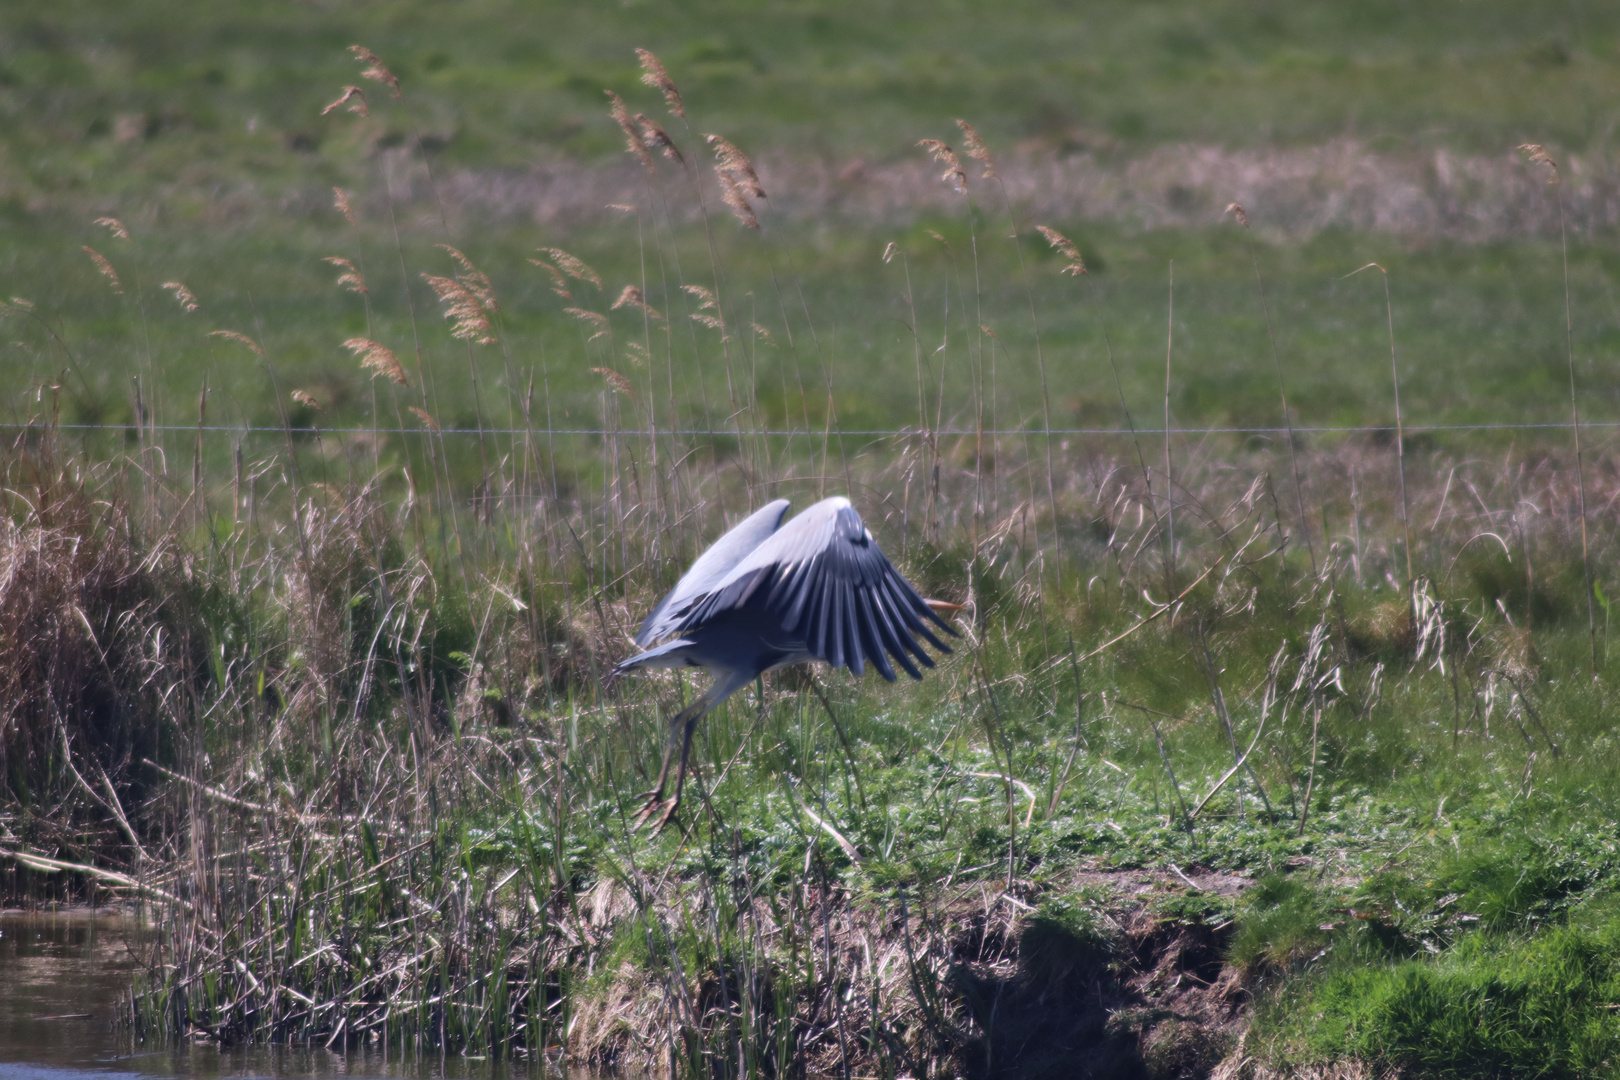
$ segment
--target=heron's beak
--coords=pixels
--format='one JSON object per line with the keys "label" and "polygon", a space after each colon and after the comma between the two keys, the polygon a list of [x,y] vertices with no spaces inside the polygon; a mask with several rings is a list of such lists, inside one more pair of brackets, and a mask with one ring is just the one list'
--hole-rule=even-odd
{"label": "heron's beak", "polygon": [[966,609],[966,605],[930,598],[924,598],[924,603],[938,615],[945,616],[951,615]]}

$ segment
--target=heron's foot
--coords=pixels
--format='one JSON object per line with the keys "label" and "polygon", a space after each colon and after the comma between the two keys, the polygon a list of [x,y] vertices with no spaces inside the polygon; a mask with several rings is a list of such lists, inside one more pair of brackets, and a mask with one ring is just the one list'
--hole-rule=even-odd
{"label": "heron's foot", "polygon": [[654,791],[645,794],[646,801],[643,807],[635,816],[633,820],[637,828],[653,823],[655,834],[662,831],[673,820],[680,802],[679,797],[664,798],[661,791]]}

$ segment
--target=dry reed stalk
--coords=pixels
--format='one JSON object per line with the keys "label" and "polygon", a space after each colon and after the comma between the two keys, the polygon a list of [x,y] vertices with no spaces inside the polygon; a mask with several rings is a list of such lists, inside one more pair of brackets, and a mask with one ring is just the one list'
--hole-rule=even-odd
{"label": "dry reed stalk", "polygon": [[1265,322],[1280,395],[1286,436],[1288,440],[1290,464],[1295,486],[1298,515],[1297,527],[1304,533],[1311,564],[1313,577],[1317,575],[1318,566],[1305,505],[1304,484],[1299,468],[1293,427],[1286,394],[1286,386],[1258,261],[1256,248],[1245,207],[1233,201],[1226,209],[1244,230],[1248,245],[1255,277],[1257,293]]}
{"label": "dry reed stalk", "polygon": [[1405,552],[1406,582],[1409,611],[1415,629],[1416,624],[1413,591],[1415,580],[1413,566],[1404,446],[1404,425],[1399,393],[1399,381],[1393,321],[1392,303],[1387,270],[1379,263],[1369,263],[1346,276],[1352,276],[1370,268],[1377,269],[1381,275],[1386,303],[1386,317],[1391,365],[1392,387],[1396,426],[1396,444],[1401,505],[1401,519]]}
{"label": "dry reed stalk", "polygon": [[1548,186],[1553,188],[1558,207],[1563,281],[1566,348],[1573,436],[1579,499],[1581,544],[1587,608],[1589,622],[1590,674],[1595,680],[1598,676],[1598,659],[1595,616],[1595,592],[1588,545],[1588,521],[1573,342],[1571,294],[1569,272],[1567,230],[1559,171],[1556,163],[1540,144],[1525,144],[1518,147],[1532,164],[1544,164],[1549,170]]}
{"label": "dry reed stalk", "polygon": [[1172,449],[1171,403],[1174,311],[1174,285],[1173,260],[1170,260],[1168,270],[1167,307],[1167,339],[1163,409],[1164,463],[1166,482],[1166,501],[1165,570],[1167,598],[1176,596],[1175,561],[1176,557],[1174,504],[1175,500]]}

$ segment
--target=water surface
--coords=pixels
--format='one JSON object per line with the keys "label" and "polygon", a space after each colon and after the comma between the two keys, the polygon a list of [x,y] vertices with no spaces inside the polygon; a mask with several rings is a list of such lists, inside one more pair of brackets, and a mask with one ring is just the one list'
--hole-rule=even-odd
{"label": "water surface", "polygon": [[[74,909],[46,912],[0,912],[0,1080],[143,1080],[148,1077],[272,1077],[281,1080],[322,1080],[333,1077],[378,1078],[385,1080],[542,1080],[542,1069],[452,1056],[388,1060],[378,1051],[338,1053],[318,1048],[258,1047],[222,1050],[209,1044],[156,1048],[136,1042],[121,1023],[137,958],[134,951],[145,931],[137,916],[117,909]],[[589,1080],[589,1072],[569,1070],[572,1080]],[[544,1071],[546,1080],[564,1075],[553,1069]]]}

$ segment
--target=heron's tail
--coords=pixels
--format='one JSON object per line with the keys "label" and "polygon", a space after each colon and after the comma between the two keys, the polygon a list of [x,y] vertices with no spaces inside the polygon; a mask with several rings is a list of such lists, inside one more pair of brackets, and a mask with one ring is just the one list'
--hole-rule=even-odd
{"label": "heron's tail", "polygon": [[632,656],[619,663],[612,671],[611,676],[616,677],[629,672],[645,668],[670,668],[687,666],[685,653],[693,647],[693,643],[684,639],[675,639]]}

